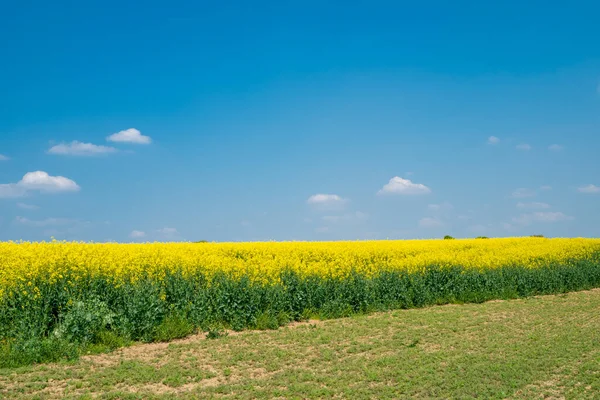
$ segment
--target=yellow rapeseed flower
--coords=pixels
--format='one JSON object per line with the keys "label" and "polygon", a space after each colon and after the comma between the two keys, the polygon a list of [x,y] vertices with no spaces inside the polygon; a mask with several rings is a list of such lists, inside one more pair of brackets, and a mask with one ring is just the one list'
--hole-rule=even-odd
{"label": "yellow rapeseed flower", "polygon": [[553,262],[563,263],[570,260],[583,259],[600,251],[600,239],[507,238],[503,239],[423,240],[389,241],[324,242],[204,243],[200,244],[188,243],[106,244],[62,242],[0,242],[0,293],[15,283],[33,281],[37,276],[54,281],[68,277],[70,285],[77,286],[77,280],[91,276],[104,276],[117,285],[127,279],[135,280],[144,275],[161,280],[167,271],[180,271],[184,274],[200,272],[210,276],[220,271],[234,277],[247,276],[256,282],[275,282],[283,269],[290,269],[304,276],[312,275],[342,277],[353,271],[369,276],[384,270],[418,271],[430,265],[461,266],[466,268],[483,269],[512,265],[534,268]]}

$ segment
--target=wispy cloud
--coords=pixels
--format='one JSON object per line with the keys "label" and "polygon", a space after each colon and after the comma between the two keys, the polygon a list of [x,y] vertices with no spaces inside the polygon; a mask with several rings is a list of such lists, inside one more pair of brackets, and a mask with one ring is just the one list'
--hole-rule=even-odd
{"label": "wispy cloud", "polygon": [[134,128],[130,128],[111,135],[107,137],[107,140],[111,142],[129,143],[136,144],[150,144],[152,141],[150,137],[142,135],[140,131]]}
{"label": "wispy cloud", "polygon": [[550,208],[550,205],[546,203],[540,202],[532,202],[526,203],[520,202],[518,203],[517,203],[516,207],[522,209],[546,209]]}
{"label": "wispy cloud", "polygon": [[563,148],[563,146],[558,144],[553,144],[548,147],[548,150],[555,152],[561,151]]}
{"label": "wispy cloud", "polygon": [[342,214],[344,215],[331,215],[323,216],[322,219],[323,221],[332,223],[353,222],[363,221],[368,219],[368,214],[359,211],[355,211],[357,212]]}
{"label": "wispy cloud", "polygon": [[444,203],[436,204],[430,204],[428,205],[428,209],[432,211],[448,211],[453,209],[454,208],[453,205],[448,202],[442,202]]}
{"label": "wispy cloud", "polygon": [[500,141],[500,139],[498,137],[494,136],[490,136],[487,141],[488,144],[493,145],[497,145]]}
{"label": "wispy cloud", "polygon": [[512,221],[513,223],[521,225],[529,225],[535,222],[542,222],[549,223],[565,221],[573,220],[575,218],[568,216],[561,212],[533,212],[535,213],[523,214],[518,217],[513,218]]}
{"label": "wispy cloud", "polygon": [[436,228],[443,227],[444,223],[440,220],[436,218],[429,217],[425,217],[420,220],[419,221],[419,227],[424,228]]}
{"label": "wispy cloud", "polygon": [[600,187],[592,184],[588,184],[590,185],[583,186],[578,188],[577,190],[581,193],[589,194],[600,193]]}
{"label": "wispy cloud", "polygon": [[176,228],[169,227],[165,227],[157,230],[155,231],[159,234],[158,235],[167,240],[172,240],[180,238],[180,234]]}
{"label": "wispy cloud", "polygon": [[515,227],[513,224],[509,223],[503,223],[501,225],[503,228],[504,229],[509,231],[514,229],[512,228],[516,228]]}
{"label": "wispy cloud", "polygon": [[20,203],[17,203],[17,207],[26,210],[38,210],[39,208],[39,206],[25,203],[18,202]]}
{"label": "wispy cloud", "polygon": [[49,154],[59,155],[82,156],[94,156],[106,154],[114,153],[118,151],[116,148],[107,146],[100,145],[96,145],[89,143],[85,143],[77,141],[74,141],[70,143],[64,143],[53,146],[48,151]]}
{"label": "wispy cloud", "polygon": [[130,239],[131,238],[136,239],[142,238],[146,236],[146,234],[144,231],[134,230],[129,234]]}
{"label": "wispy cloud", "polygon": [[514,198],[523,198],[532,197],[536,195],[535,191],[527,188],[519,188],[512,192],[511,197]]}
{"label": "wispy cloud", "polygon": [[516,149],[522,151],[528,151],[532,149],[532,147],[528,144],[527,144],[523,143],[525,144],[520,144],[516,146]]}
{"label": "wispy cloud", "polygon": [[540,190],[545,191],[552,190],[552,186],[546,185],[544,185],[540,187]]}
{"label": "wispy cloud", "polygon": [[7,161],[11,159],[9,157],[2,154],[0,154],[0,161]]}
{"label": "wispy cloud", "polygon": [[21,216],[17,216],[15,220],[19,224],[28,226],[37,227],[62,226],[72,225],[81,222],[77,220],[64,218],[48,218],[41,220],[32,220]]}
{"label": "wispy cloud", "polygon": [[426,194],[431,193],[431,189],[423,184],[418,183],[414,183],[408,179],[404,179],[397,176],[390,179],[388,183],[384,185],[382,189],[378,191],[378,195],[394,194],[403,195],[413,195]]}
{"label": "wispy cloud", "polygon": [[73,192],[81,190],[80,189],[76,182],[68,178],[61,176],[52,176],[43,171],[37,171],[26,173],[18,183],[0,184],[0,198],[22,197],[29,192],[36,191],[44,193]]}

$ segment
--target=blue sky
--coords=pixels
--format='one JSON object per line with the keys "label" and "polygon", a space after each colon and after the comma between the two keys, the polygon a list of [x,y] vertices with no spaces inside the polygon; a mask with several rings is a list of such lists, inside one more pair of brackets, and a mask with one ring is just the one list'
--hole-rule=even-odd
{"label": "blue sky", "polygon": [[216,240],[321,240],[492,236],[543,234],[550,236],[600,236],[600,32],[598,2],[476,2],[316,2],[144,2],[98,2],[15,2],[3,6],[0,28],[0,222],[0,240],[46,240],[50,238],[93,241]]}

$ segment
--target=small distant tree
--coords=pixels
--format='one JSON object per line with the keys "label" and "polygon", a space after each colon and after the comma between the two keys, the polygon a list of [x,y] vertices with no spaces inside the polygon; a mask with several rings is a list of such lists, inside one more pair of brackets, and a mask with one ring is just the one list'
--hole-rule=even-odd
{"label": "small distant tree", "polygon": [[199,240],[201,241],[192,242],[195,243],[208,243],[208,241],[206,240]]}
{"label": "small distant tree", "polygon": [[442,239],[447,240],[451,240],[455,239],[455,238],[449,235],[447,235]]}
{"label": "small distant tree", "polygon": [[531,237],[538,238],[543,238],[546,236],[539,234],[535,235],[531,235]]}
{"label": "small distant tree", "polygon": [[480,236],[476,237],[476,239],[490,239],[488,237],[484,236]]}

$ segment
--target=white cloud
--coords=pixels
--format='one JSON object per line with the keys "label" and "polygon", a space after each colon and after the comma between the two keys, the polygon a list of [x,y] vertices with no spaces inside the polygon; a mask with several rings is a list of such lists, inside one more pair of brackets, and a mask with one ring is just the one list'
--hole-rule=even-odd
{"label": "white cloud", "polygon": [[583,186],[578,188],[577,190],[581,193],[591,194],[596,193],[600,193],[600,187],[592,184],[588,184],[590,185]]}
{"label": "white cloud", "polygon": [[322,217],[323,221],[332,223],[349,222],[353,222],[362,221],[368,219],[368,214],[358,211],[355,212],[342,215],[330,215]]}
{"label": "white cloud", "polygon": [[307,200],[307,204],[319,209],[337,209],[342,208],[346,204],[348,200],[341,197],[335,194],[317,194],[310,196]]}
{"label": "white cloud", "polygon": [[554,145],[551,145],[547,148],[551,151],[561,151],[563,148],[563,146],[556,144],[552,144]]}
{"label": "white cloud", "polygon": [[77,220],[61,218],[47,218],[43,220],[31,220],[25,217],[17,216],[15,220],[17,223],[28,226],[37,227],[60,226],[70,225],[74,224],[78,222]]}
{"label": "white cloud", "polygon": [[522,214],[521,216],[513,218],[511,222],[522,225],[529,225],[534,222],[545,222],[549,223],[572,220],[575,218],[568,216],[561,212],[535,212],[528,214]]}
{"label": "white cloud", "polygon": [[531,197],[535,196],[536,192],[532,190],[527,188],[519,188],[514,191],[511,195],[512,198],[522,198]]}
{"label": "white cloud", "polygon": [[315,232],[320,233],[325,233],[329,232],[329,227],[325,226],[323,227],[319,227],[315,229]]}
{"label": "white cloud", "polygon": [[68,178],[61,176],[51,176],[47,173],[43,171],[28,172],[17,185],[20,185],[24,187],[28,190],[38,190],[42,192],[78,191],[80,188],[76,183],[76,182]]}
{"label": "white cloud", "polygon": [[7,161],[11,159],[7,156],[0,154],[0,161]]}
{"label": "white cloud", "polygon": [[499,138],[494,136],[490,136],[488,139],[487,143],[493,145],[499,144],[500,140]]}
{"label": "white cloud", "polygon": [[545,191],[552,190],[552,187],[548,185],[544,185],[540,187],[540,191],[541,190]]}
{"label": "white cloud", "polygon": [[445,203],[435,204],[430,204],[428,205],[428,209],[432,211],[444,211],[451,210],[453,209],[453,205],[447,202],[443,202]]}
{"label": "white cloud", "polygon": [[384,185],[382,189],[378,191],[378,195],[392,194],[409,195],[414,195],[431,193],[431,189],[423,184],[415,183],[414,184],[411,180],[405,179],[397,176],[390,179],[388,183]]}
{"label": "white cloud", "polygon": [[113,142],[129,143],[140,144],[150,144],[152,141],[150,137],[142,135],[140,131],[134,128],[130,128],[111,135],[107,137],[107,140]]}
{"label": "white cloud", "polygon": [[104,154],[108,154],[117,152],[117,148],[106,146],[100,145],[96,145],[89,143],[85,143],[77,141],[73,141],[73,142],[66,144],[65,143],[53,146],[48,151],[49,154],[60,155],[87,156],[91,156]]}
{"label": "white cloud", "polygon": [[532,147],[528,144],[520,144],[516,146],[516,149],[522,151],[528,151],[532,149]]}
{"label": "white cloud", "polygon": [[443,222],[438,219],[429,217],[424,217],[426,218],[422,218],[419,222],[419,226],[422,228],[435,228],[444,226]]}
{"label": "white cloud", "polygon": [[546,203],[540,202],[532,202],[526,203],[520,202],[516,204],[516,207],[522,209],[546,209],[550,208],[550,205]]}
{"label": "white cloud", "polygon": [[135,238],[133,239],[142,238],[146,236],[146,234],[144,231],[134,230],[133,230],[129,235],[130,238]]}
{"label": "white cloud", "polygon": [[52,176],[43,171],[27,172],[20,181],[16,183],[0,184],[0,198],[22,197],[31,191],[38,191],[44,193],[71,192],[78,191],[81,189],[76,182],[68,178],[61,176]]}
{"label": "white cloud", "polygon": [[20,209],[31,210],[38,210],[39,208],[39,206],[23,203],[19,202],[18,204],[17,202],[17,207],[22,208]]}

